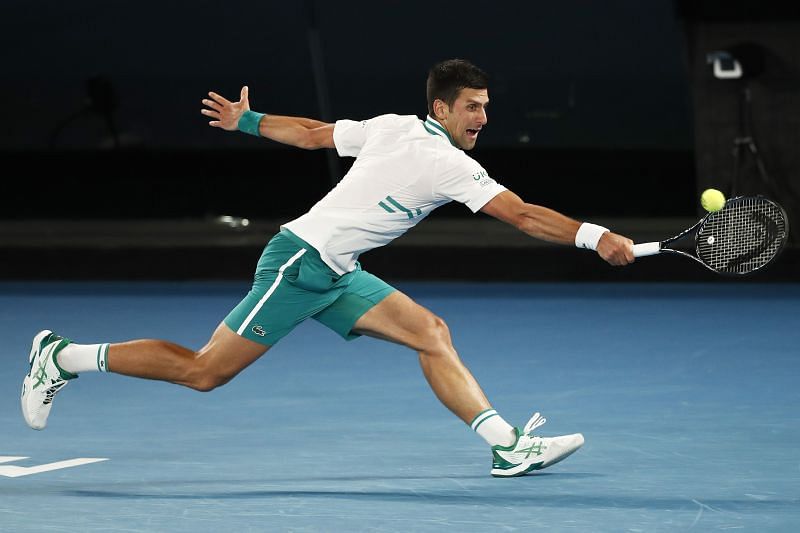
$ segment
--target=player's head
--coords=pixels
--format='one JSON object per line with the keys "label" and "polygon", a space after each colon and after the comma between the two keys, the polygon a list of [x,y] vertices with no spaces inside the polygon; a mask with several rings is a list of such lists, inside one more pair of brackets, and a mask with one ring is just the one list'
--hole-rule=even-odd
{"label": "player's head", "polygon": [[435,118],[446,128],[454,143],[464,150],[468,150],[474,147],[479,131],[487,123],[486,108],[488,101],[488,76],[480,69],[466,60],[458,59],[450,59],[436,64],[430,69],[427,80],[427,92],[428,112],[431,117]]}

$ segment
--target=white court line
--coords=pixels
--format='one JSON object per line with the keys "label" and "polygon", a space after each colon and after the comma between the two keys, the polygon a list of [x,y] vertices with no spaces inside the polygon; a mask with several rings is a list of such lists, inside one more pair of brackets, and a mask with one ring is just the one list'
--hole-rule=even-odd
{"label": "white court line", "polygon": [[8,456],[0,456],[0,464],[3,463],[16,461],[26,459],[29,457]]}
{"label": "white court line", "polygon": [[[12,465],[0,466],[0,476],[15,478],[35,474],[61,469],[99,462],[109,460],[106,458],[78,458],[28,467],[24,467]],[[15,460],[25,459],[27,457],[4,457],[0,456],[0,463]]]}

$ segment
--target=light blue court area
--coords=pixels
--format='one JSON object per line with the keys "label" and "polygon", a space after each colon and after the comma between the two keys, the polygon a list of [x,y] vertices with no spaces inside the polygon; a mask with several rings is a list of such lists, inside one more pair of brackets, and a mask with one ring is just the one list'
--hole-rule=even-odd
{"label": "light blue court area", "polygon": [[[156,336],[197,348],[248,289],[247,283],[81,284],[0,284],[0,375],[1,473],[30,474],[0,478],[0,531],[296,531],[301,532],[530,531],[799,531],[800,523],[800,285],[723,282],[711,284],[395,284],[448,321],[457,347],[502,416],[521,426],[537,410],[549,419],[540,434],[585,433],[586,446],[567,460],[536,475],[512,479],[490,478],[490,454],[484,442],[438,403],[423,378],[414,354],[401,347],[366,338],[347,343],[315,322],[305,323],[228,385],[207,395],[167,384],[112,375],[85,374],[57,395],[48,428],[40,433],[26,428],[17,399],[32,335],[45,327],[81,342],[104,342]],[[35,474],[26,468],[79,458],[102,458],[108,460]]]}

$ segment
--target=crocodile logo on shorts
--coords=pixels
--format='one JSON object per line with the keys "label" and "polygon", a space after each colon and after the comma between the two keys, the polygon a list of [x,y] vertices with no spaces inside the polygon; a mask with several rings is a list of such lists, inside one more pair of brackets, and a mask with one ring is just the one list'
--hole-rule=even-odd
{"label": "crocodile logo on shorts", "polygon": [[254,333],[259,336],[263,337],[266,335],[266,331],[259,325],[256,325],[252,327],[253,334]]}

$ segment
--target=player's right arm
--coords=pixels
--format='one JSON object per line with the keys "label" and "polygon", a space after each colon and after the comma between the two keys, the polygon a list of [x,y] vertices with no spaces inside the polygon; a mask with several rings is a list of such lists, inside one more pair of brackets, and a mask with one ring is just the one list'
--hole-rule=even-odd
{"label": "player's right arm", "polygon": [[[581,223],[549,208],[524,202],[519,196],[507,190],[498,194],[482,207],[481,211],[513,226],[533,237],[547,241],[562,244],[575,244],[578,231],[581,227]],[[626,237],[607,231],[600,236],[595,249],[602,258],[609,263],[617,266],[629,264],[634,261],[632,248],[633,242]]]}
{"label": "player's right arm", "polygon": [[[274,115],[270,114],[262,116],[258,124],[258,131],[260,136],[285,144],[306,149],[334,148],[333,134],[334,124],[327,123],[309,118]],[[211,118],[209,125],[229,131],[235,131],[239,129],[239,120],[246,111],[250,111],[248,95],[248,87],[244,86],[241,91],[239,102],[232,102],[214,92],[209,92],[209,98],[201,100],[207,108],[200,109],[202,114]]]}
{"label": "player's right arm", "polygon": [[436,195],[463,203],[474,212],[481,211],[506,223],[535,238],[554,243],[574,245],[595,250],[604,260],[613,265],[625,265],[634,261],[631,240],[594,224],[581,223],[549,208],[525,202],[516,194],[494,181],[479,164],[461,151],[451,151],[442,162],[435,186]]}

